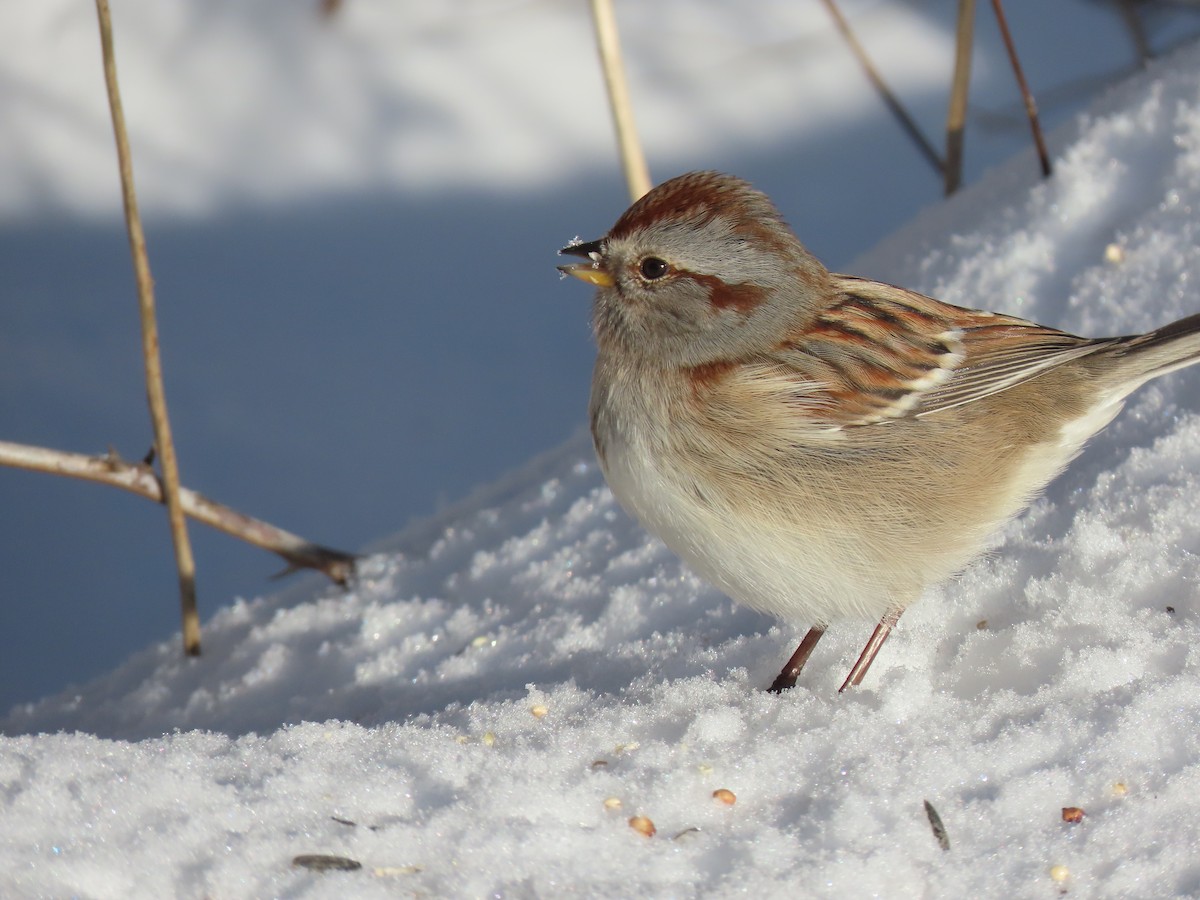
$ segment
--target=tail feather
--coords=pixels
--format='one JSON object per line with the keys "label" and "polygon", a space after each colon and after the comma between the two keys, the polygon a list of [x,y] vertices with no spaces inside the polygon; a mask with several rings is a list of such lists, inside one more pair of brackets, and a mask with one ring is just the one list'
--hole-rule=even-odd
{"label": "tail feather", "polygon": [[1112,352],[1122,358],[1122,377],[1130,382],[1130,390],[1149,380],[1195,363],[1200,362],[1200,313],[1182,319],[1145,334],[1125,339],[1113,347]]}

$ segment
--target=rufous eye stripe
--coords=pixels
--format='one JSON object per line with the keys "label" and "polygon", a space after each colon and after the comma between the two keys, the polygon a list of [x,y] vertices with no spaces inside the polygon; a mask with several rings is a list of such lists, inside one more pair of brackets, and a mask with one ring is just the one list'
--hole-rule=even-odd
{"label": "rufous eye stripe", "polygon": [[748,283],[730,284],[715,276],[690,273],[686,276],[702,286],[707,290],[710,304],[717,310],[733,310],[744,315],[749,313],[766,301],[769,292],[767,288]]}

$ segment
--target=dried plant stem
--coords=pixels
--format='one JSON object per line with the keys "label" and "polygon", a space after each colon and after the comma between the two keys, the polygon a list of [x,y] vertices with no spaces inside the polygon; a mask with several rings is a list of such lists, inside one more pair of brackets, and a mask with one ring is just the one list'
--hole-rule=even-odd
{"label": "dried plant stem", "polygon": [[1036,102],[1028,85],[1018,58],[1001,0],[991,0],[999,27],[1018,85],[1029,121],[1043,177],[1049,177],[1052,173],[1051,164],[1040,124]]}
{"label": "dried plant stem", "polygon": [[162,474],[163,494],[171,530],[180,586],[184,654],[197,656],[200,652],[200,625],[196,607],[195,566],[181,501],[177,460],[168,417],[162,375],[153,286],[134,186],[131,155],[117,79],[108,0],[96,0],[100,31],[104,73],[116,142],[125,215],[137,286],[142,327],[142,342],[148,399]]}
{"label": "dried plant stem", "polygon": [[644,153],[639,140],[633,116],[621,55],[617,25],[611,0],[590,0],[600,58],[616,132],[619,149],[631,199],[636,200],[649,191],[652,185]]}
{"label": "dried plant stem", "polygon": [[[293,567],[314,569],[322,572],[339,585],[348,583],[355,561],[354,555],[315,544],[275,526],[238,512],[181,486],[179,495],[181,510],[193,519],[280,556]],[[163,502],[163,484],[149,465],[128,463],[111,453],[106,456],[93,456],[0,441],[0,465],[97,482],[120,488],[159,503]]]}
{"label": "dried plant stem", "polygon": [[964,134],[973,42],[974,0],[959,0],[956,43],[956,55],[947,123],[944,186],[946,196],[953,194],[961,184],[963,161]]}
{"label": "dried plant stem", "polygon": [[1135,4],[1134,0],[1117,0],[1117,6],[1130,33],[1140,65],[1143,69],[1154,55],[1149,43],[1145,30]]}
{"label": "dried plant stem", "polygon": [[922,132],[917,124],[888,86],[860,43],[834,0],[822,0],[835,25],[871,83],[901,126],[917,146],[920,152],[939,175],[944,173],[945,165],[937,151]]}

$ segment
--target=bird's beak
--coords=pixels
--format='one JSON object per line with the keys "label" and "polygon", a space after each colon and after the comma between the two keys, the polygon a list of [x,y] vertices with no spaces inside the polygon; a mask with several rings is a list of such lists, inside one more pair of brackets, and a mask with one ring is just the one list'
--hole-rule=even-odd
{"label": "bird's beak", "polygon": [[562,272],[599,287],[609,287],[613,285],[613,279],[608,273],[599,267],[602,257],[602,240],[598,240],[582,243],[573,244],[559,250],[559,255],[574,255],[590,260],[590,262],[561,265],[557,267]]}

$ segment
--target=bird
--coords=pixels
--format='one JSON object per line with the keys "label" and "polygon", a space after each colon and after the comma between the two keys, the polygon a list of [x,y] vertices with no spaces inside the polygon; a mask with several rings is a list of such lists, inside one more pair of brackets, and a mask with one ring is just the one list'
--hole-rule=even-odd
{"label": "bird", "polygon": [[791,689],[827,628],[841,619],[867,619],[878,623],[839,690],[859,685],[904,611],[928,588],[960,572],[985,549],[990,535],[1023,510],[1121,409],[1127,396],[1147,381],[1200,361],[1200,314],[1139,335],[1090,339],[1001,313],[955,306],[894,285],[829,271],[805,248],[768,197],[743,179],[706,170],[668,179],[634,202],[601,239],[575,240],[558,252],[581,259],[558,268],[593,286],[592,325],[597,349],[588,408],[593,445],[608,486],[620,505],[706,580],[743,606],[810,628],[768,690]]}

